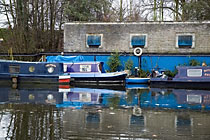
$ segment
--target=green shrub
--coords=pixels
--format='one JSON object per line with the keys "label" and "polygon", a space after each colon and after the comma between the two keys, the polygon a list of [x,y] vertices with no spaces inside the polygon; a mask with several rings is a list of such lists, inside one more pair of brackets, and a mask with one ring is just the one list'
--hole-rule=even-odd
{"label": "green shrub", "polygon": [[133,69],[133,61],[129,58],[125,63],[125,70],[129,70],[132,71]]}
{"label": "green shrub", "polygon": [[163,73],[169,77],[175,77],[175,76],[178,72],[178,70],[176,68],[175,71],[173,71],[167,70]]}
{"label": "green shrub", "polygon": [[144,78],[148,77],[150,74],[150,72],[148,71],[149,70],[145,71],[141,69],[140,68],[138,72],[139,76],[139,77]]}
{"label": "green shrub", "polygon": [[194,59],[190,60],[189,64],[191,65],[189,66],[200,66],[200,62]]}
{"label": "green shrub", "polygon": [[107,65],[109,66],[110,70],[110,72],[114,72],[118,70],[118,69],[121,65],[119,57],[120,56],[118,52],[117,52],[113,54],[112,53],[108,60]]}

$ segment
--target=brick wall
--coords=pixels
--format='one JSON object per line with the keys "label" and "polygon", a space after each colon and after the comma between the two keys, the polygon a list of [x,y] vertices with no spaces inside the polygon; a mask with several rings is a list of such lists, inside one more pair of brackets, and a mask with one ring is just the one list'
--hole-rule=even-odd
{"label": "brick wall", "polygon": [[[164,53],[169,54],[178,53],[210,53],[210,22],[201,22],[203,23],[197,22],[141,22],[139,23],[66,23],[64,29],[64,52],[113,52],[117,51],[122,52],[133,52],[133,48],[131,46],[131,38],[130,40],[132,34],[147,34],[147,45],[143,49],[143,53]],[[193,44],[194,42],[194,48],[176,48],[177,41],[176,36],[180,34],[190,34],[194,36]],[[88,34],[98,34],[102,35],[101,47],[97,48],[88,48],[86,43],[86,39]]]}

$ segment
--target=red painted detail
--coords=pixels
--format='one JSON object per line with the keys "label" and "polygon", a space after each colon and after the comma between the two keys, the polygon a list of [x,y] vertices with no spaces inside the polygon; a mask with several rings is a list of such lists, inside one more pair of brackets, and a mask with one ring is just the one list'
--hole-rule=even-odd
{"label": "red painted detail", "polygon": [[70,78],[66,79],[59,79],[59,83],[69,83],[70,82]]}
{"label": "red painted detail", "polygon": [[59,88],[62,89],[69,89],[70,87],[70,85],[59,85]]}

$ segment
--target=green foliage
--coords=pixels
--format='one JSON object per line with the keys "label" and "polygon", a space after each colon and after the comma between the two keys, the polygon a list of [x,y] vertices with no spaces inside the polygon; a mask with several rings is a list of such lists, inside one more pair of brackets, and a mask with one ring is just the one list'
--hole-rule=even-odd
{"label": "green foliage", "polygon": [[148,71],[149,70],[145,71],[141,69],[140,68],[138,72],[139,76],[139,77],[144,78],[148,77],[150,74],[150,72]]}
{"label": "green foliage", "polygon": [[69,0],[65,6],[65,15],[68,21],[99,21],[103,20],[104,16],[105,16],[104,14],[108,13],[111,6],[111,0]]}
{"label": "green foliage", "polygon": [[195,0],[197,1],[193,1],[186,3],[185,2],[184,8],[186,12],[185,16],[186,18],[186,20],[194,20],[192,21],[197,20],[201,21],[204,20],[210,20],[210,7],[209,9],[210,5],[210,0],[198,0],[200,1]]}
{"label": "green foliage", "polygon": [[169,77],[175,77],[175,76],[178,72],[178,70],[176,68],[175,71],[173,71],[167,70],[163,73]]}
{"label": "green foliage", "polygon": [[117,52],[113,54],[112,53],[108,60],[107,64],[109,67],[110,68],[110,72],[114,72],[118,70],[118,69],[121,65],[121,63],[119,57],[120,56],[118,52]]}
{"label": "green foliage", "polygon": [[200,66],[200,62],[194,59],[192,59],[191,61],[190,59],[189,65],[192,66]]}
{"label": "green foliage", "polygon": [[125,63],[125,70],[129,70],[132,71],[133,69],[133,61],[129,58]]}

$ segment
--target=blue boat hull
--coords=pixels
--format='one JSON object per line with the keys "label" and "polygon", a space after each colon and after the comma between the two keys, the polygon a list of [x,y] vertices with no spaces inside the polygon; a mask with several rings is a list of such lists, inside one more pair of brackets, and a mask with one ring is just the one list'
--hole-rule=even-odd
{"label": "blue boat hull", "polygon": [[126,78],[126,83],[131,84],[145,84],[149,83],[150,78]]}
{"label": "blue boat hull", "polygon": [[209,90],[210,88],[210,82],[203,82],[205,81],[201,82],[203,81],[198,82],[186,81],[168,81],[170,80],[166,81],[152,81],[151,79],[150,86],[150,87],[155,88],[173,88],[188,89],[202,89],[206,90],[204,89]]}
{"label": "blue boat hull", "polygon": [[111,77],[73,77],[75,76],[71,77],[71,84],[90,84],[88,85],[94,84],[98,85],[105,84],[113,84],[111,85],[116,84],[123,84],[124,86],[125,82],[125,79],[127,75],[126,74],[122,74],[124,75],[120,75]]}
{"label": "blue boat hull", "polygon": [[0,81],[6,82],[6,80],[9,84],[10,82],[19,84],[20,83],[59,83],[60,81],[65,81],[64,77],[65,78],[66,76],[68,80],[70,80],[70,76],[66,74],[64,74],[63,69],[63,64],[61,63],[56,63],[36,62],[29,62],[17,61],[13,61],[1,60],[0,63],[0,68],[1,66],[0,73]]}

